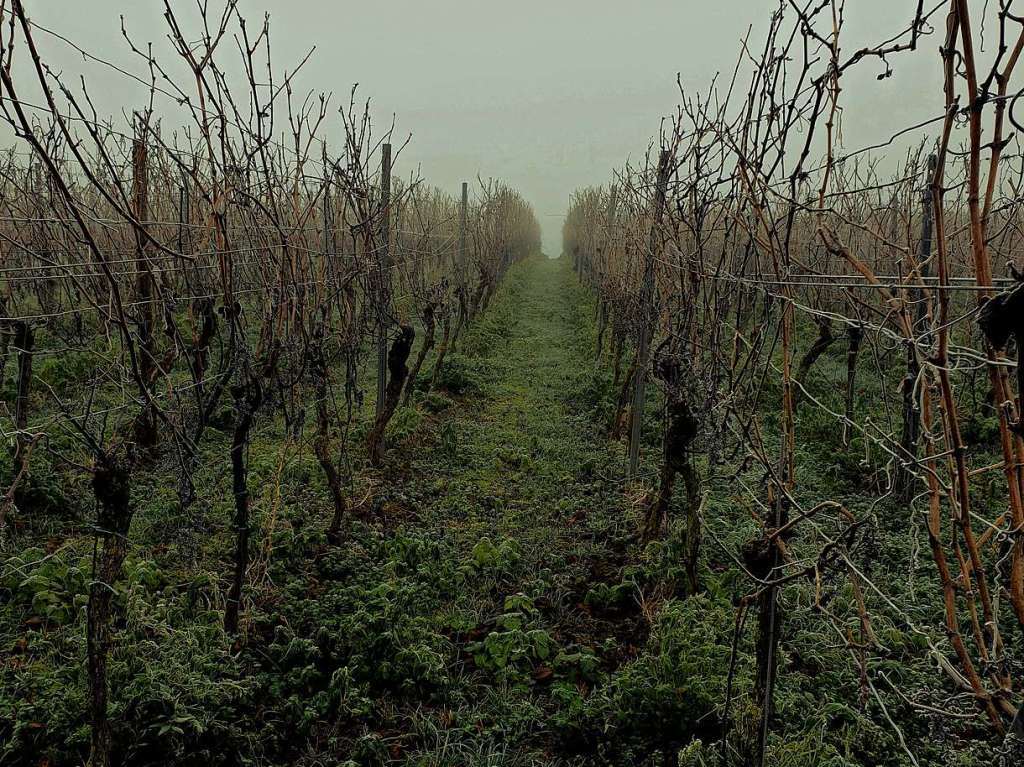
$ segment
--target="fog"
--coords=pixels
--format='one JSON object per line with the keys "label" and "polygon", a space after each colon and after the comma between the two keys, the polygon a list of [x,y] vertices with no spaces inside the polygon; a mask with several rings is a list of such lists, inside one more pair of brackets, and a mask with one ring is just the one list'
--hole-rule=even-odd
{"label": "fog", "polygon": [[[568,197],[578,186],[604,183],[627,158],[641,158],[658,130],[660,118],[673,113],[680,99],[677,73],[683,89],[705,91],[717,72],[728,78],[736,64],[742,40],[750,32],[753,50],[760,51],[762,34],[775,3],[746,0],[648,0],[630,3],[608,0],[522,0],[512,3],[489,0],[391,0],[387,3],[314,0],[241,0],[240,6],[254,28],[270,13],[276,71],[292,70],[312,47],[316,50],[300,74],[297,90],[331,91],[339,107],[357,82],[360,98],[371,98],[378,129],[397,121],[397,140],[412,135],[396,169],[405,175],[418,169],[427,181],[456,193],[461,181],[479,176],[504,178],[531,200],[543,225],[545,250],[552,256],[560,252],[560,228]],[[865,60],[844,79],[844,142],[850,148],[882,141],[897,130],[942,112],[938,31],[924,38],[918,52],[891,57],[893,77],[875,81],[884,68],[878,60]],[[159,0],[38,0],[27,3],[34,20],[111,62],[145,76],[145,66],[121,37],[120,15],[133,41],[154,43],[154,51],[162,60],[173,61]],[[121,115],[144,104],[145,89],[106,67],[89,62],[60,39],[39,35],[43,56],[66,74],[85,74],[99,113]],[[917,0],[858,0],[847,9],[844,49],[849,52],[866,43],[876,44],[908,27]],[[194,3],[180,2],[180,14],[195,17]],[[920,141],[925,134],[917,131],[905,140]],[[175,108],[158,102],[158,111]]]}

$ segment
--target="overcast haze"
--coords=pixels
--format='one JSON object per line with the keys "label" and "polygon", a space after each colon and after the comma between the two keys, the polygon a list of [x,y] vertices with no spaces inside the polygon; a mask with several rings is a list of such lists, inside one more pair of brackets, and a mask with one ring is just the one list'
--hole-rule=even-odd
{"label": "overcast haze", "polygon": [[[569,193],[581,185],[604,183],[627,157],[641,157],[658,128],[660,118],[673,112],[679,100],[676,73],[686,88],[705,90],[716,72],[731,72],[749,26],[758,45],[774,3],[748,0],[655,0],[628,3],[603,0],[475,0],[393,0],[389,3],[298,0],[243,0],[239,5],[254,26],[268,10],[271,16],[276,71],[291,69],[312,45],[317,48],[296,89],[333,90],[337,107],[358,81],[362,98],[372,98],[379,128],[396,113],[399,135],[412,133],[412,143],[401,159],[403,175],[418,164],[426,181],[456,192],[460,182],[479,175],[505,178],[532,202],[543,225],[545,250],[552,256],[559,253],[561,220]],[[879,63],[866,61],[845,82],[845,142],[851,146],[877,142],[894,130],[941,111],[937,35],[931,35],[913,56],[893,57],[894,77],[875,84]],[[159,0],[37,0],[28,4],[35,19],[109,59],[141,71],[119,33],[120,14],[136,41],[153,41],[159,57],[170,61]],[[116,114],[140,105],[144,92],[99,67],[90,67],[58,40],[40,37],[44,57],[71,72],[85,71],[100,111]],[[847,52],[908,25],[917,0],[856,0],[843,35]],[[182,14],[194,13],[194,3],[182,3]]]}

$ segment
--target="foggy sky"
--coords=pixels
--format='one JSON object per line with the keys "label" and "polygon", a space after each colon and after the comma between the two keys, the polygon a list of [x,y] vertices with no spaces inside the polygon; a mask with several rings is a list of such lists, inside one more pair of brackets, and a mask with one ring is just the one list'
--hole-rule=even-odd
{"label": "foggy sky", "polygon": [[[403,0],[353,2],[349,0],[242,0],[240,6],[254,29],[270,11],[276,71],[291,69],[313,45],[317,51],[303,70],[297,90],[332,91],[339,107],[355,82],[362,98],[372,97],[378,128],[397,116],[398,137],[412,133],[412,143],[399,160],[401,176],[419,166],[426,181],[457,193],[460,182],[480,176],[506,179],[533,204],[544,229],[544,246],[549,255],[559,254],[561,224],[569,194],[578,186],[605,183],[627,158],[641,159],[663,116],[672,114],[679,99],[677,72],[685,88],[704,91],[717,72],[727,77],[735,66],[742,39],[753,26],[752,47],[758,51],[774,2],[767,0]],[[876,83],[881,64],[868,60],[844,79],[844,130],[847,147],[881,141],[896,130],[943,111],[938,52],[939,32],[924,39],[918,52],[893,58],[894,77]],[[159,58],[172,60],[159,0],[28,0],[31,18],[135,72],[144,72],[120,35],[120,14],[136,42],[152,41]],[[144,91],[103,68],[89,64],[60,41],[39,36],[43,55],[68,74],[85,73],[99,112],[118,115],[143,105]],[[847,11],[844,51],[902,31],[913,16],[917,0],[856,0]],[[194,15],[194,1],[180,0],[182,15]],[[335,118],[328,135],[337,138],[339,121]]]}

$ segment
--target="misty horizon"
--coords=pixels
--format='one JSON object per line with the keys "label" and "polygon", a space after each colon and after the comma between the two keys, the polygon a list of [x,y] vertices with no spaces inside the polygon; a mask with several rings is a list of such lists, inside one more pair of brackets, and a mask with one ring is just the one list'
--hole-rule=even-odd
{"label": "misty horizon", "polygon": [[[561,252],[561,228],[570,195],[579,187],[606,184],[625,162],[640,163],[657,136],[659,121],[674,115],[684,92],[705,95],[717,75],[720,92],[735,68],[744,38],[761,39],[771,8],[742,0],[726,0],[713,4],[656,0],[636,8],[610,2],[518,3],[514,11],[496,3],[468,3],[449,0],[426,4],[404,0],[380,6],[270,0],[245,0],[238,5],[253,25],[269,12],[275,78],[290,71],[312,51],[296,80],[295,93],[330,92],[333,106],[325,132],[329,140],[341,134],[337,112],[357,84],[356,100],[369,100],[378,136],[395,120],[395,145],[411,137],[394,170],[399,178],[418,172],[425,181],[456,196],[462,182],[495,177],[520,190],[533,207],[542,227],[545,253],[555,257]],[[847,75],[842,119],[847,147],[883,142],[895,131],[942,113],[936,35],[925,36],[918,52],[893,59],[894,75],[874,84],[880,65],[858,66]],[[34,20],[92,54],[145,79],[145,66],[121,35],[120,22],[137,46],[152,42],[155,58],[174,64],[158,2],[123,8],[117,0],[94,0],[87,14],[64,14],[59,4],[33,8]],[[87,60],[66,42],[42,33],[38,42],[45,59],[69,72],[82,73],[99,114],[118,118],[147,102],[147,88],[102,64]],[[869,0],[848,13],[844,35],[849,50],[871,41],[879,29],[902,30],[913,12],[882,0]],[[905,145],[918,142],[928,135],[919,129],[902,138]],[[175,106],[157,96],[158,113],[168,114]]]}

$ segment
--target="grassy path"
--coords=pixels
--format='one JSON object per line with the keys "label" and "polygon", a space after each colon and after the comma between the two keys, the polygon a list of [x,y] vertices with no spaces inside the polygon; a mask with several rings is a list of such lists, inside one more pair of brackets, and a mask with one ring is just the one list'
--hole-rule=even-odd
{"label": "grassy path", "polygon": [[417,594],[409,604],[426,633],[439,632],[444,640],[424,639],[437,654],[436,679],[403,691],[390,727],[364,736],[390,745],[390,762],[414,764],[546,764],[578,760],[592,744],[566,742],[566,732],[575,729],[565,705],[583,704],[582,692],[637,653],[646,633],[634,600],[617,593],[596,601],[591,587],[621,588],[620,571],[633,521],[626,512],[620,484],[621,453],[609,445],[585,397],[594,371],[591,309],[566,262],[540,259],[517,266],[489,310],[468,336],[448,378],[451,389],[465,390],[457,407],[429,398],[426,409],[441,410],[393,450],[391,470],[402,477],[377,504],[378,516],[390,521],[384,571],[399,580],[392,588]]}
{"label": "grassy path", "polygon": [[479,399],[455,410],[442,428],[455,432],[459,443],[454,454],[434,449],[413,470],[444,476],[444,495],[432,508],[442,522],[451,522],[453,510],[466,510],[464,532],[514,536],[522,547],[539,557],[559,545],[565,551],[579,543],[573,527],[592,510],[595,501],[610,501],[601,494],[597,466],[610,460],[607,443],[589,409],[580,402],[581,390],[594,364],[589,356],[593,341],[587,309],[565,261],[539,260],[521,266],[468,343],[469,350],[479,354],[481,389]]}

